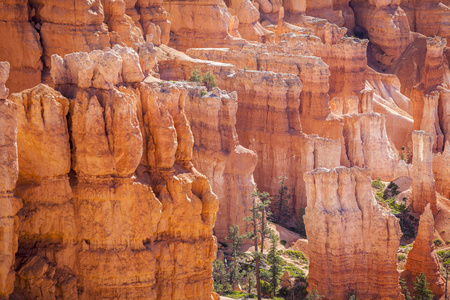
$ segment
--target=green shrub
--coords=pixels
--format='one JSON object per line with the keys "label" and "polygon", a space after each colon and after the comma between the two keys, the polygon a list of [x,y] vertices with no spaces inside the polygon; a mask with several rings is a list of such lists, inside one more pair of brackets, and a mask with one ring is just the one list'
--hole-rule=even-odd
{"label": "green shrub", "polygon": [[246,292],[233,291],[231,292],[226,294],[225,296],[229,298],[236,299],[247,297],[248,294],[244,293]]}
{"label": "green shrub", "polygon": [[433,244],[434,243],[436,247],[438,247],[442,245],[442,240],[438,239],[434,239],[436,240],[433,240]]}
{"label": "green shrub", "polygon": [[213,87],[217,87],[217,83],[214,75],[210,70],[203,75],[202,82],[205,83],[206,86],[209,92]]}
{"label": "green shrub", "polygon": [[304,263],[308,263],[308,259],[306,257],[301,251],[291,250],[285,250],[284,253],[287,256],[292,259],[296,260],[300,260]]}
{"label": "green shrub", "polygon": [[377,189],[382,189],[386,186],[381,182],[381,179],[379,178],[376,180],[372,181],[372,187],[376,188]]}
{"label": "green shrub", "polygon": [[280,242],[284,247],[287,243],[287,241],[283,240],[281,240]]}
{"label": "green shrub", "polygon": [[206,95],[207,93],[208,95],[208,91],[204,90],[201,90],[201,95],[202,97]]}
{"label": "green shrub", "polygon": [[202,80],[202,78],[198,70],[196,69],[198,68],[194,68],[194,69],[189,78],[190,83],[191,82],[195,82],[200,83]]}
{"label": "green shrub", "polygon": [[285,270],[289,272],[290,276],[296,278],[300,279],[304,278],[305,274],[304,271],[297,267],[296,267],[291,263],[289,263],[285,268]]}
{"label": "green shrub", "polygon": [[263,280],[261,280],[261,293],[265,296],[270,296],[272,291],[272,289],[271,285],[267,282]]}
{"label": "green shrub", "polygon": [[406,259],[406,255],[402,254],[398,254],[398,261],[405,261]]}

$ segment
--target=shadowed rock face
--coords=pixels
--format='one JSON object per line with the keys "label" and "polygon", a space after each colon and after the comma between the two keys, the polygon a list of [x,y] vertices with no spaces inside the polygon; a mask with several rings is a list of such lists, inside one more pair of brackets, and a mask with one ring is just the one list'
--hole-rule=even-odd
{"label": "shadowed rock face", "polygon": [[349,292],[353,290],[357,291],[358,296],[365,299],[398,299],[400,295],[400,289],[398,284],[397,261],[397,251],[401,234],[400,227],[397,219],[392,215],[382,211],[372,195],[370,174],[368,169],[339,167],[334,169],[324,169],[320,168],[305,174],[305,178],[308,202],[304,219],[309,245],[309,289],[317,288],[319,293],[329,299],[348,299]]}
{"label": "shadowed rock face", "polygon": [[433,214],[429,203],[420,218],[419,226],[417,236],[414,242],[413,247],[409,253],[405,267],[405,276],[410,277],[413,279],[417,277],[420,273],[424,273],[432,291],[436,297],[442,296],[444,294],[445,284],[443,277],[441,276],[439,258],[434,250],[434,246],[433,239],[434,241],[435,224]]}

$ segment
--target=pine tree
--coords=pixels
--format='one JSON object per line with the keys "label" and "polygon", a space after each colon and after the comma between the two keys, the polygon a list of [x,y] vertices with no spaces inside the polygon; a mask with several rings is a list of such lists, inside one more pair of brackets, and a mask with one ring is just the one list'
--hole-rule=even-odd
{"label": "pine tree", "polygon": [[316,288],[313,288],[306,298],[308,300],[319,300],[323,298],[324,297],[320,295]]}
{"label": "pine tree", "polygon": [[434,296],[431,290],[428,288],[429,284],[424,273],[420,273],[420,274],[416,279],[414,282],[414,299],[419,300],[432,300]]}
{"label": "pine tree", "polygon": [[283,271],[283,265],[282,267],[283,260],[277,253],[277,249],[276,247],[278,243],[279,239],[275,234],[271,234],[271,246],[269,252],[267,256],[267,261],[270,266],[269,272],[270,274],[270,283],[272,290],[272,296],[275,296]]}
{"label": "pine tree", "polygon": [[405,300],[410,300],[412,299],[410,295],[410,293],[406,285],[406,283],[404,279],[400,277],[399,282],[401,287],[401,291],[404,296],[405,296]]}
{"label": "pine tree", "polygon": [[194,69],[189,78],[190,83],[191,82],[195,82],[200,83],[202,80],[202,78],[198,70],[196,69],[198,68],[194,68]]}
{"label": "pine tree", "polygon": [[232,250],[231,257],[231,261],[229,264],[228,272],[229,274],[229,281],[231,285],[236,284],[240,284],[243,276],[242,272],[240,271],[241,265],[240,267],[239,259],[243,256],[243,252],[241,250],[242,242],[245,236],[239,235],[239,225],[232,225],[229,230],[229,235],[226,239],[232,242],[230,244]]}
{"label": "pine tree", "polygon": [[210,70],[203,75],[202,82],[205,83],[206,86],[208,91],[210,91],[212,88],[217,86],[217,83],[214,75]]}
{"label": "pine tree", "polygon": [[276,221],[280,224],[284,224],[286,220],[290,219],[291,215],[291,209],[289,208],[288,201],[291,197],[291,196],[288,192],[288,188],[285,184],[285,182],[288,178],[287,176],[283,175],[279,177],[280,190],[279,188],[278,193],[276,197],[277,201],[275,203],[276,217]]}
{"label": "pine tree", "polygon": [[214,287],[214,291],[218,293],[222,293],[226,291],[231,290],[231,286],[230,285],[226,283],[226,277],[227,277],[225,265],[224,264],[221,260],[215,259],[213,262],[213,273]]}
{"label": "pine tree", "polygon": [[251,229],[246,235],[246,237],[252,240],[254,245],[255,250],[252,254],[255,261],[255,268],[256,286],[257,290],[258,300],[261,300],[261,293],[260,270],[260,263],[263,256],[264,241],[266,237],[268,237],[270,233],[270,229],[267,225],[267,217],[271,215],[269,208],[271,197],[267,192],[260,192],[257,190],[253,193],[252,202],[251,215],[243,219],[248,222],[248,224]]}

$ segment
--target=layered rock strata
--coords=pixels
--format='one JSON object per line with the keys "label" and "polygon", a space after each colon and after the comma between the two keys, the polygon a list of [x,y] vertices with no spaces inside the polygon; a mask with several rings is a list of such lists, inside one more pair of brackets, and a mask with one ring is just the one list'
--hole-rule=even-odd
{"label": "layered rock strata", "polygon": [[413,211],[422,214],[429,203],[431,210],[435,213],[437,212],[435,182],[432,169],[433,159],[432,149],[433,141],[433,136],[430,134],[423,131],[414,131],[412,135],[413,145],[413,170],[412,185],[411,206]]}
{"label": "layered rock strata", "polygon": [[13,193],[18,176],[17,129],[17,106],[12,102],[6,99],[8,96],[8,89],[5,89],[5,83],[8,78],[9,72],[9,63],[5,62],[0,62],[0,159],[0,256],[0,299],[8,299],[14,288],[15,274],[14,270],[15,256],[18,247],[17,236],[18,219],[16,215],[22,206],[21,200],[15,197]]}
{"label": "layered rock strata", "polygon": [[412,30],[423,34],[427,36],[440,36],[449,39],[450,37],[450,25],[448,21],[450,17],[450,7],[448,2],[439,0],[427,0],[425,1],[409,0],[407,1],[402,1],[401,5],[407,14],[411,29]]}
{"label": "layered rock strata", "polygon": [[439,297],[444,294],[445,284],[444,278],[441,276],[439,259],[434,249],[434,245],[433,240],[434,240],[435,224],[433,214],[429,203],[420,218],[418,232],[412,248],[408,255],[407,261],[405,265],[405,276],[413,280],[422,272],[425,274],[427,281],[430,285],[429,287],[432,291],[435,297]]}
{"label": "layered rock strata", "polygon": [[316,288],[321,295],[328,299],[347,299],[350,291],[357,291],[357,297],[368,299],[398,299],[400,295],[400,288],[398,283],[397,262],[397,251],[401,234],[400,227],[397,219],[392,215],[383,211],[378,205],[372,193],[370,173],[368,169],[338,167],[334,169],[317,169],[305,174],[305,178],[308,202],[304,219],[309,245],[309,289]]}
{"label": "layered rock strata", "polygon": [[[210,299],[212,291],[211,266],[216,250],[216,240],[212,234],[218,203],[206,177],[192,167],[193,137],[184,110],[184,100],[179,89],[169,84],[141,84],[142,74],[137,54],[129,48],[116,48],[105,52],[75,53],[61,57],[52,56],[53,73],[58,92],[43,84],[10,97],[18,106],[19,181],[14,193],[23,199],[24,207],[19,214],[19,250],[17,254],[17,277],[15,288],[16,295],[49,299],[63,298],[78,299],[107,298],[153,299]],[[38,146],[39,156],[33,156]]]}

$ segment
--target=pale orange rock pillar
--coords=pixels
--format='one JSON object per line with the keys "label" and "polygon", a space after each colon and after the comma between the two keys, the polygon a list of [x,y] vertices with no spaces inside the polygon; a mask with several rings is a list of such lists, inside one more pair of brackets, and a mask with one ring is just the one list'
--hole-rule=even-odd
{"label": "pale orange rock pillar", "polygon": [[437,212],[435,189],[435,181],[433,175],[432,166],[433,156],[432,154],[433,138],[432,134],[427,133],[423,131],[414,131],[412,135],[413,143],[413,168],[412,187],[411,206],[413,211],[419,213],[423,213],[424,210],[428,203],[430,203],[431,210],[435,213]]}
{"label": "pale orange rock pillar", "polygon": [[438,257],[434,249],[434,244],[433,242],[434,238],[435,224],[433,214],[429,203],[420,218],[418,233],[412,249],[409,253],[405,267],[406,273],[405,275],[410,276],[410,280],[414,280],[422,271],[426,276],[427,280],[434,295],[436,298],[444,294],[445,283],[440,272],[440,266]]}
{"label": "pale orange rock pillar", "polygon": [[316,288],[325,299],[342,300],[347,299],[351,290],[356,291],[358,299],[398,299],[400,295],[397,267],[397,252],[401,233],[398,221],[394,216],[383,211],[376,202],[372,193],[370,173],[369,169],[337,167],[332,170],[320,168],[304,174],[308,202],[304,218],[306,230],[308,236],[310,261],[309,272],[309,289]]}

